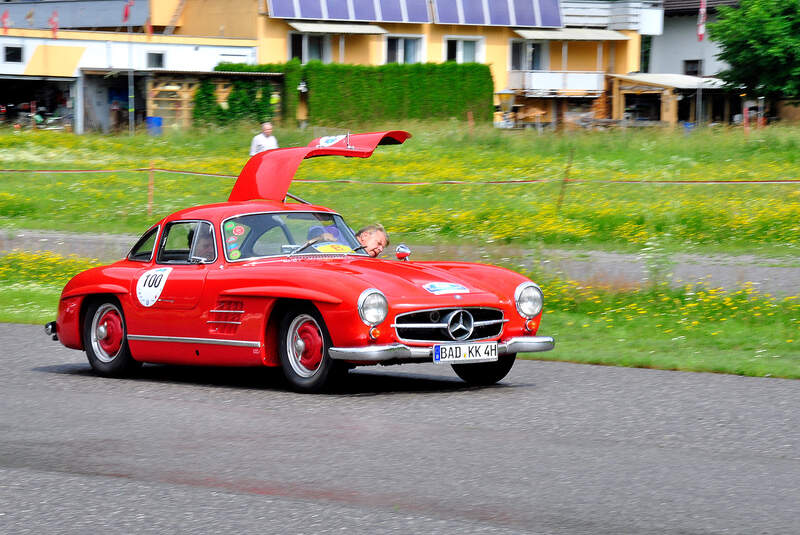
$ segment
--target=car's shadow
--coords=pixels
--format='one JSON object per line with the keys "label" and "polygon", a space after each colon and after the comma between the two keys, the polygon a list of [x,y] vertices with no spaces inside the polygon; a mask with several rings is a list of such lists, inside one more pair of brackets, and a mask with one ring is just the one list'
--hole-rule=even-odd
{"label": "car's shadow", "polygon": [[[184,366],[148,364],[123,380],[141,382],[167,383],[240,389],[291,391],[279,368],[247,368]],[[488,387],[478,387],[469,385],[458,378],[436,375],[412,374],[398,370],[395,374],[386,370],[377,371],[373,368],[362,368],[351,371],[328,388],[323,394],[332,395],[375,395],[391,393],[442,393],[475,390],[523,387],[532,385],[526,384],[502,382]],[[103,378],[94,373],[88,365],[76,363],[35,367],[33,371],[77,376],[94,377],[98,380],[111,381],[116,380]]]}

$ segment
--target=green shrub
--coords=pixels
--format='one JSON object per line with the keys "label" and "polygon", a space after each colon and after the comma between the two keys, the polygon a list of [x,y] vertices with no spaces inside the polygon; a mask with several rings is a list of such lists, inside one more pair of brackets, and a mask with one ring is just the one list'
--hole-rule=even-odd
{"label": "green shrub", "polygon": [[[307,83],[309,116],[317,124],[347,124],[414,119],[447,118],[465,119],[468,112],[472,112],[475,121],[491,121],[493,111],[493,84],[489,67],[482,64],[429,63],[425,64],[391,64],[379,66],[366,66],[312,61],[305,65],[294,59],[284,64],[269,64],[255,65],[224,63],[217,66],[214,70],[242,72],[279,72],[284,74],[280,112],[283,118],[295,118],[300,94],[297,88],[302,80]],[[251,117],[271,115],[262,108],[257,112],[250,109],[256,101],[253,93],[243,85],[255,82],[234,82],[235,88],[230,97],[225,122]],[[259,102],[266,97],[264,91]]]}

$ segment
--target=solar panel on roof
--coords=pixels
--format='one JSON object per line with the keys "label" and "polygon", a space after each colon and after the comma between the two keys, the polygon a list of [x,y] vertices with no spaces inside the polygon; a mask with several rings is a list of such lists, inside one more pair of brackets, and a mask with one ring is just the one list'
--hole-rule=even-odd
{"label": "solar panel on roof", "polygon": [[514,0],[513,6],[515,14],[515,21],[517,26],[530,26],[535,27],[539,25],[535,15],[534,2],[530,0]]}
{"label": "solar panel on roof", "polygon": [[269,0],[269,14],[274,18],[324,20],[368,22],[396,22],[427,23],[431,21],[427,0]]}
{"label": "solar panel on roof", "polygon": [[309,18],[318,19],[323,19],[322,15],[321,0],[299,0],[298,2],[300,13],[300,18],[309,19]]}
{"label": "solar panel on roof", "polygon": [[295,16],[294,9],[294,5],[292,0],[271,0],[271,8],[270,12],[273,17],[285,18],[291,18]]}
{"label": "solar panel on roof", "polygon": [[448,1],[443,1],[439,0],[434,3],[435,18],[436,22],[443,24],[460,24],[457,2],[452,0]]}
{"label": "solar panel on roof", "polygon": [[464,24],[468,24],[483,25],[487,24],[486,18],[484,12],[483,0],[462,0]]}
{"label": "solar panel on roof", "polygon": [[381,14],[381,20],[388,22],[403,22],[403,16],[400,4],[400,0],[380,0]]}
{"label": "solar panel on roof", "polygon": [[372,0],[353,0],[354,16],[354,20],[367,21],[376,21],[377,18],[374,4]]}
{"label": "solar panel on roof", "polygon": [[496,0],[488,2],[489,8],[489,15],[490,19],[489,24],[506,26],[511,24],[509,13],[509,3],[503,0]]}
{"label": "solar panel on roof", "polygon": [[538,0],[540,7],[540,25],[544,27],[562,27],[561,15],[559,7],[559,0]]}
{"label": "solar panel on roof", "polygon": [[434,21],[441,24],[490,25],[532,27],[562,27],[559,5],[559,0],[434,0]]}
{"label": "solar panel on roof", "polygon": [[349,20],[352,18],[349,13],[347,0],[327,0],[327,5],[328,19],[333,20]]}
{"label": "solar panel on roof", "polygon": [[418,22],[422,23],[431,21],[427,0],[406,0],[406,5],[408,22]]}

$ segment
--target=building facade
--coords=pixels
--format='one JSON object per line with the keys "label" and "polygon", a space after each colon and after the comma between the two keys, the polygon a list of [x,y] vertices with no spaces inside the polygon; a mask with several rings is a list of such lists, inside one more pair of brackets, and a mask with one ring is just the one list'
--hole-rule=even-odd
{"label": "building facade", "polygon": [[[0,63],[0,77],[30,82],[54,80],[75,84],[88,72],[117,76],[122,69],[140,71],[142,93],[147,72],[160,70],[209,70],[221,61],[248,63],[282,63],[292,58],[367,65],[424,62],[478,62],[490,65],[495,91],[510,90],[516,94],[515,116],[521,121],[553,124],[581,116],[612,117],[609,75],[639,71],[642,35],[659,35],[664,13],[661,0],[236,0],[154,0],[131,3],[121,0],[36,1],[0,3],[0,13],[8,11],[11,22],[6,35],[0,36],[2,46],[23,47],[22,61]],[[86,82],[82,91],[76,84],[70,99],[85,99]],[[58,20],[59,30],[53,30],[53,13]],[[114,97],[104,95],[110,107]]]}
{"label": "building facade", "polygon": [[[720,51],[719,46],[708,38],[707,31],[702,41],[698,37],[698,20],[700,0],[664,0],[664,28],[662,33],[652,37],[648,72],[681,74],[695,76],[715,76],[728,65],[716,58]],[[738,5],[738,0],[707,0],[706,24],[713,22],[717,19],[716,8],[721,5],[732,6]]]}

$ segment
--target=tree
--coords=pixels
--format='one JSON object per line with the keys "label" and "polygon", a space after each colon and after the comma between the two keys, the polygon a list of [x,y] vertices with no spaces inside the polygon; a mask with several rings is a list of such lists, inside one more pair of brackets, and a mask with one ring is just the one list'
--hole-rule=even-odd
{"label": "tree", "polygon": [[718,6],[718,21],[709,25],[710,38],[719,44],[722,51],[717,57],[728,63],[729,67],[718,75],[730,86],[746,89],[748,93],[765,96],[780,97],[800,97],[800,0],[741,0],[738,7]]}

